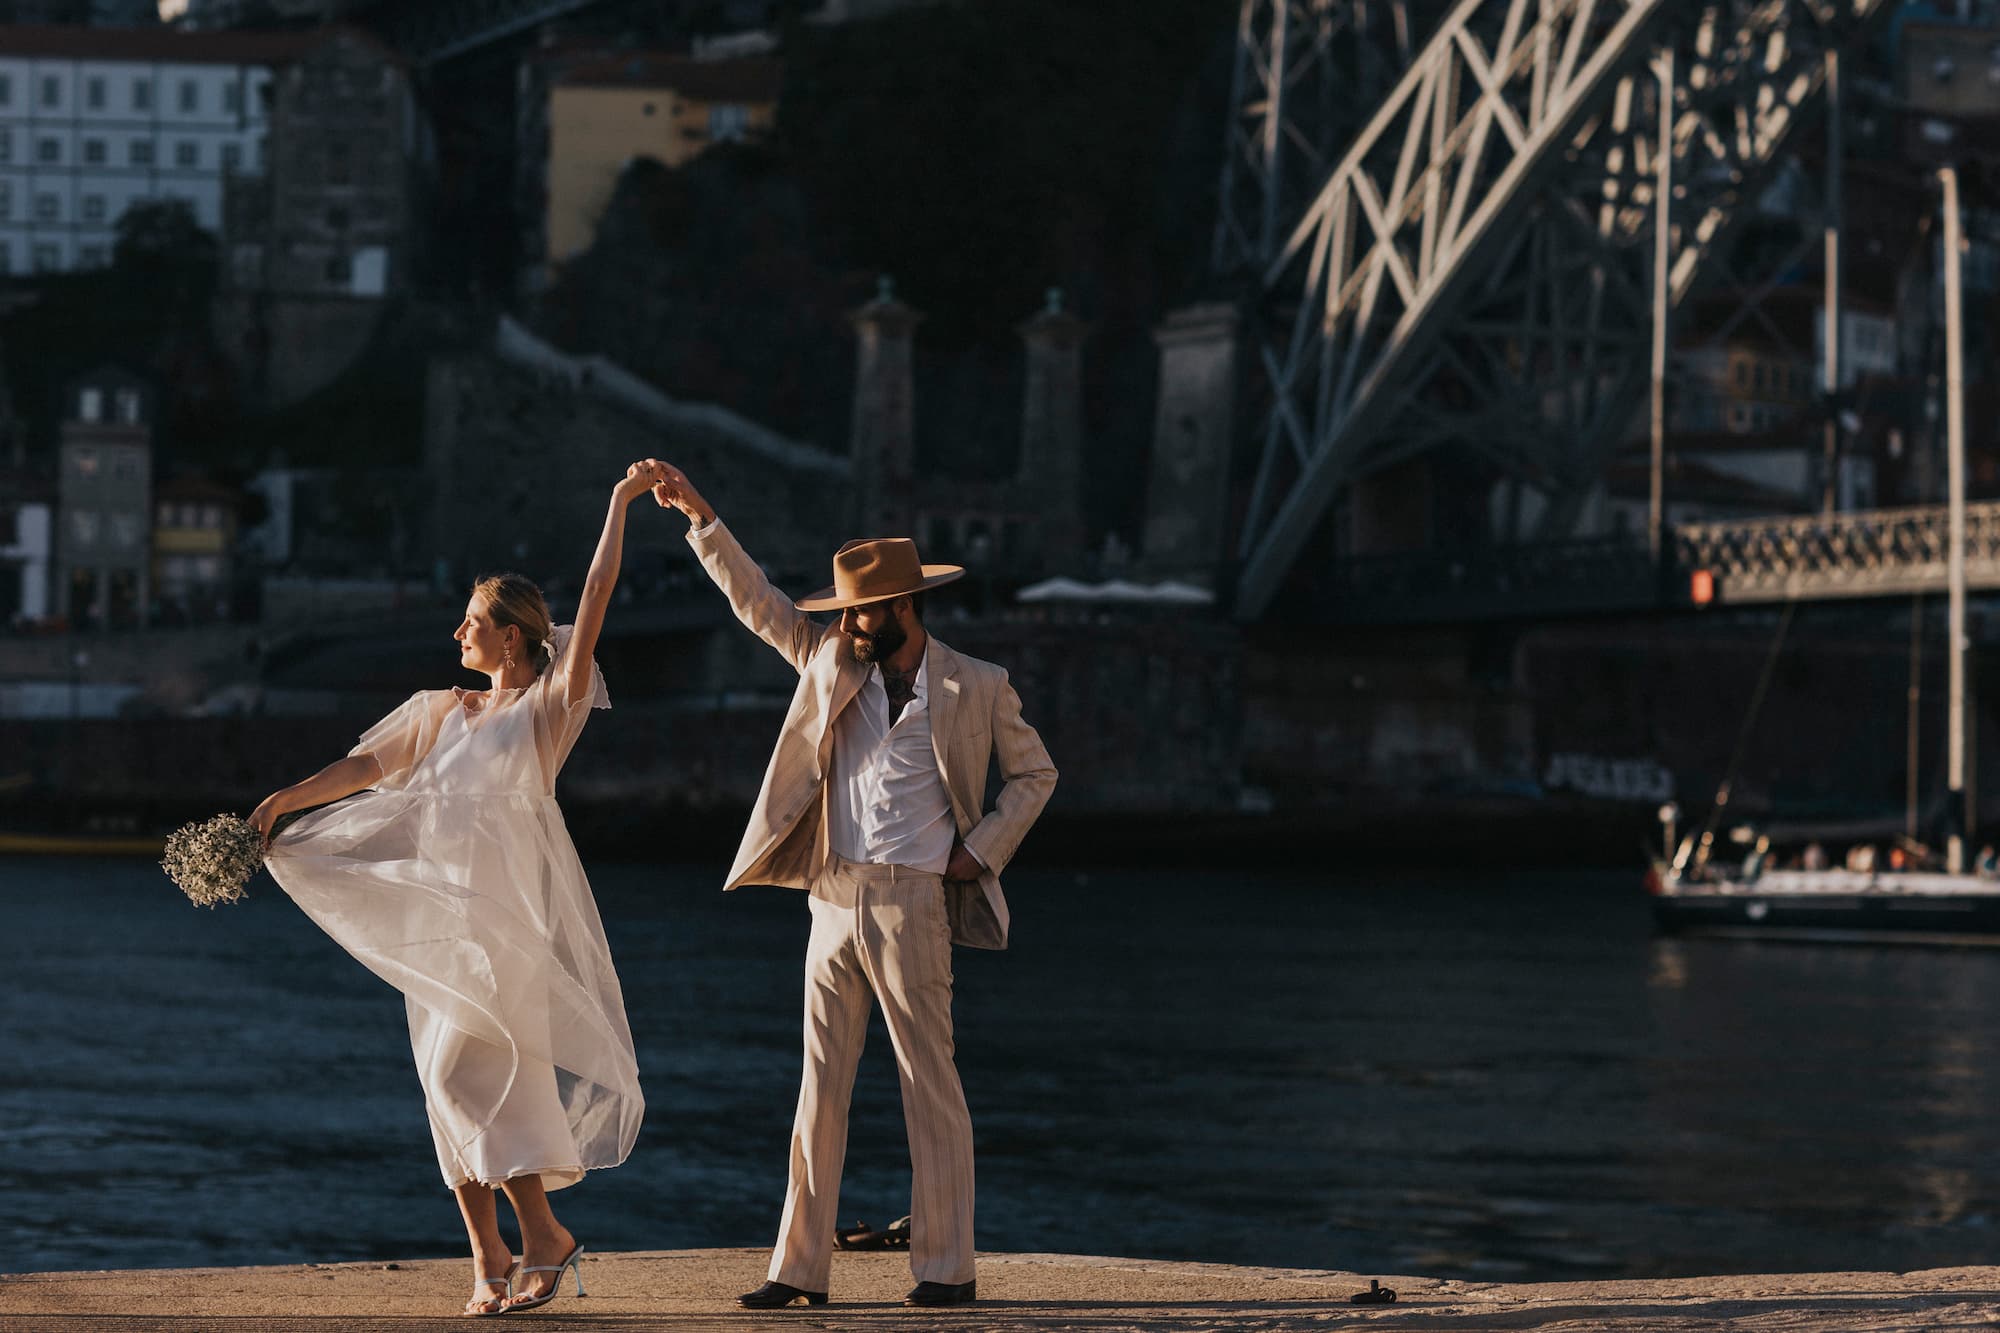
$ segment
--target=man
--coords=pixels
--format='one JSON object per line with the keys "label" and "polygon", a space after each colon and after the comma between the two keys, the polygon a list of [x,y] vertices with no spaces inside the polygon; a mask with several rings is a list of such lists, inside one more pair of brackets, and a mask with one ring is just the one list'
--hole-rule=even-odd
{"label": "man", "polygon": [[[743,624],[783,655],[801,677],[726,887],[761,883],[809,890],[812,925],[806,958],[804,1071],[791,1144],[789,1183],[778,1240],[764,1285],[739,1297],[739,1305],[756,1310],[826,1301],[851,1092],[873,997],[880,1001],[898,1063],[913,1173],[910,1306],[958,1305],[976,1300],[973,1248],[973,1150],[970,1120],[953,1060],[951,944],[1004,949],[1010,916],[997,878],[1055,788],[1056,773],[1002,668],[954,652],[924,629],[921,594],[961,576],[960,567],[922,564],[908,538],[849,542],[834,555],[834,585],[795,603],[772,586],[682,472],[662,463],[655,498],[690,518],[689,542]],[[1003,782],[994,811],[983,810],[988,765],[996,757]],[[808,612],[839,611],[837,626],[821,626]]]}

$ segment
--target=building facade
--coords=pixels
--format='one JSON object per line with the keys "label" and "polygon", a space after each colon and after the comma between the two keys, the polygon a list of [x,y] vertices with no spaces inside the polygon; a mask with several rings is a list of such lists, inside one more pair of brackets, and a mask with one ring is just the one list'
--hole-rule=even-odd
{"label": "building facade", "polygon": [[353,30],[332,29],[295,53],[270,84],[268,170],[231,182],[230,219],[225,229],[232,285],[273,295],[380,299],[407,286],[413,198],[420,169],[431,157],[430,141],[402,60],[375,40]]}
{"label": "building facade", "polygon": [[228,488],[192,477],[162,482],[155,488],[152,542],[152,575],[154,600],[167,623],[195,623],[226,618],[231,610],[233,579],[232,557],[242,497]]}
{"label": "building facade", "polygon": [[107,368],[76,380],[65,392],[58,477],[56,611],[74,624],[95,627],[126,627],[146,624],[151,596],[152,457],[150,395],[143,382],[121,371]]}
{"label": "building facade", "polygon": [[180,33],[165,29],[113,29],[26,25],[0,28],[0,271],[63,271],[102,266],[110,261],[118,219],[134,202],[185,200],[204,229],[221,230],[226,182],[233,176],[262,173],[268,164],[269,86],[278,68],[297,58],[307,34]]}
{"label": "building facade", "polygon": [[51,614],[49,600],[54,544],[54,490],[41,476],[17,469],[0,471],[0,627],[37,623]]}
{"label": "building facade", "polygon": [[745,140],[768,133],[775,123],[782,68],[775,60],[760,58],[703,60],[675,54],[610,50],[594,47],[551,48],[522,65],[519,82],[519,204],[528,235],[523,238],[523,258],[538,275],[588,249],[622,172],[636,158],[649,158],[677,168],[715,144]]}

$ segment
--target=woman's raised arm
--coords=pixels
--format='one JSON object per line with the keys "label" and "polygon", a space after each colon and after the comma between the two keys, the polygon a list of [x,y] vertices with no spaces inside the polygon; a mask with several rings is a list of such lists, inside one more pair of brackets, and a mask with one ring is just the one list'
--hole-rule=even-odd
{"label": "woman's raised arm", "polygon": [[602,533],[583,587],[570,640],[559,668],[566,674],[557,684],[562,688],[565,701],[572,706],[589,696],[593,687],[591,664],[610,597],[620,573],[627,507],[634,500],[646,494],[658,479],[653,468],[641,462],[630,467],[625,478],[614,488]]}

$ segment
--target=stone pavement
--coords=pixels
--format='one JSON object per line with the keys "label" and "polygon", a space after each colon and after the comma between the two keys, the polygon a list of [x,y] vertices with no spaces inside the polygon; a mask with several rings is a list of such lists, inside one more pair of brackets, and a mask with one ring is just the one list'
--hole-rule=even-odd
{"label": "stone pavement", "polygon": [[[978,1305],[945,1311],[905,1309],[899,1300],[911,1281],[903,1254],[837,1253],[830,1305],[756,1314],[736,1310],[732,1297],[761,1281],[767,1255],[757,1249],[588,1254],[582,1270],[589,1297],[577,1301],[571,1287],[550,1307],[504,1318],[568,1330],[812,1329],[823,1330],[1125,1330],[1530,1330],[1547,1333],[1581,1330],[1740,1330],[1744,1333],[1874,1333],[1878,1331],[1987,1329],[2000,1325],[2000,1267],[1942,1269],[1908,1274],[1836,1273],[1535,1284],[1508,1284],[1384,1276],[1400,1295],[1393,1306],[1356,1307],[1348,1299],[1368,1281],[1347,1273],[1053,1255],[993,1254],[980,1256]],[[469,1289],[468,1264],[462,1259],[193,1270],[147,1270],[0,1275],[0,1331],[27,1333],[116,1333],[146,1329],[216,1330],[222,1333],[328,1333],[367,1329],[415,1333],[468,1327],[453,1315]]]}

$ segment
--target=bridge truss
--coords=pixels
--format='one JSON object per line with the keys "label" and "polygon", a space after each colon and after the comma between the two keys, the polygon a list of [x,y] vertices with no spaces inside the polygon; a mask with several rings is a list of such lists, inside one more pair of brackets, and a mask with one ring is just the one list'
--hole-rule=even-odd
{"label": "bridge truss", "polygon": [[1782,148],[1820,89],[1828,60],[1885,8],[1883,0],[1716,0],[1696,6],[1663,0],[1463,0],[1448,14],[1332,171],[1263,274],[1265,307],[1289,309],[1289,332],[1261,349],[1272,397],[1238,552],[1237,612],[1260,615],[1342,489],[1357,479],[1451,443],[1474,451],[1533,498],[1519,518],[1539,539],[1567,539],[1585,500],[1630,426],[1650,378],[1656,264],[1668,314],[1722,267],[1734,227],[1775,174]]}
{"label": "bridge truss", "polygon": [[1440,0],[1241,0],[1227,133],[1211,265],[1214,276],[1261,275],[1274,258],[1343,150],[1362,126],[1365,112],[1395,87],[1429,29]]}

